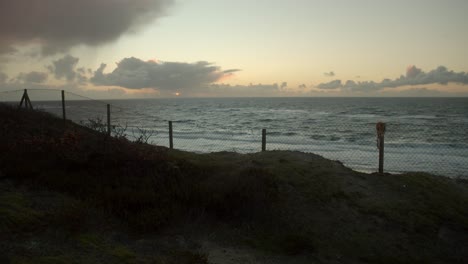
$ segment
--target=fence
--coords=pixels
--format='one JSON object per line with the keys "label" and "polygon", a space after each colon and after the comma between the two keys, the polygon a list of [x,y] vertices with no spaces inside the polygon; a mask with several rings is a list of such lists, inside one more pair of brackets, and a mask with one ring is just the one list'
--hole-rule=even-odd
{"label": "fence", "polygon": [[[274,99],[244,99],[241,104],[235,100],[219,99],[191,100],[187,99],[135,100],[112,100],[105,102],[78,95],[74,93],[55,90],[28,90],[27,94],[33,108],[42,110],[83,125],[117,136],[124,136],[131,140],[138,140],[161,146],[202,153],[224,151],[232,151],[242,153],[249,153],[267,150],[291,150],[318,154],[333,160],[339,160],[349,167],[363,172],[385,171],[394,173],[419,171],[454,177],[467,177],[468,165],[468,122],[451,120],[437,123],[429,121],[419,124],[412,119],[395,118],[389,115],[386,120],[386,132],[378,137],[376,129],[376,121],[369,119],[365,112],[360,114],[331,116],[319,111],[286,110],[280,109],[281,105],[262,108],[254,106]],[[0,92],[0,102],[19,104],[25,93],[24,90]],[[23,106],[27,106],[25,98]]]}

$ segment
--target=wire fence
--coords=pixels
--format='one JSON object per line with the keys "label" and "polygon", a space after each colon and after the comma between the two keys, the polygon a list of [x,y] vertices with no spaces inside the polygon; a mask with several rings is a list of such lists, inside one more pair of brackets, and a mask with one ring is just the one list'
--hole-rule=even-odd
{"label": "wire fence", "polygon": [[[339,161],[356,170],[366,172],[374,172],[378,170],[379,153],[377,146],[376,122],[356,122],[347,119],[341,123],[321,117],[321,113],[315,113],[317,118],[311,118],[303,122],[298,122],[290,118],[283,118],[283,112],[270,110],[262,113],[254,109],[224,108],[215,106],[223,101],[212,102],[204,108],[168,100],[156,105],[152,100],[121,100],[99,101],[70,92],[64,92],[66,119],[107,133],[107,108],[109,104],[111,135],[125,137],[130,140],[144,142],[160,146],[170,147],[171,137],[174,149],[203,153],[226,151],[242,153],[258,152],[262,150],[262,140],[266,140],[266,150],[287,150],[318,154],[326,158]],[[435,122],[422,126],[409,120],[392,118],[386,123],[384,161],[385,172],[397,173],[418,171],[453,177],[468,178],[468,122],[456,122],[456,126],[450,121],[441,123]],[[51,113],[59,117],[63,117],[63,112],[61,90],[27,90],[27,92],[34,108]],[[0,102],[18,104],[24,93],[24,89],[15,91],[0,92]],[[264,128],[267,136],[261,135]],[[171,121],[172,130],[168,129]],[[186,117],[188,112],[192,118]]]}

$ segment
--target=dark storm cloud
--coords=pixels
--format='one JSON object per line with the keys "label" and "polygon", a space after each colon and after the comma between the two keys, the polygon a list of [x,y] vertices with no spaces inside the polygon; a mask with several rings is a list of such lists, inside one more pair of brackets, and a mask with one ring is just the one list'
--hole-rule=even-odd
{"label": "dark storm cloud", "polygon": [[415,66],[411,66],[407,68],[406,74],[401,76],[398,78],[393,80],[389,79],[385,79],[380,82],[369,81],[357,82],[350,80],[347,81],[343,84],[341,80],[334,80],[330,82],[317,85],[317,88],[322,89],[336,89],[341,88],[346,90],[364,92],[381,90],[385,88],[392,88],[404,86],[409,86],[433,84],[441,84],[445,85],[449,83],[468,84],[468,73],[464,72],[458,72],[450,71],[444,66],[440,66],[437,68],[428,72],[425,72]]}
{"label": "dark storm cloud", "polygon": [[[17,50],[16,49],[8,45],[5,40],[0,39],[0,55],[3,54],[13,53]],[[1,37],[1,32],[0,35]]]}
{"label": "dark storm cloud", "polygon": [[31,71],[33,72],[25,73],[20,73],[17,77],[16,79],[21,82],[26,83],[44,83],[48,78],[48,74],[44,72],[43,72]]}
{"label": "dark storm cloud", "polygon": [[325,72],[324,75],[328,77],[334,77],[335,75],[336,74],[332,71],[328,72]]}
{"label": "dark storm cloud", "polygon": [[81,44],[94,46],[113,41],[126,33],[133,32],[143,25],[148,23],[159,17],[163,16],[173,0],[0,0],[0,54],[13,52],[17,45],[29,44],[33,43],[38,44],[42,47],[42,53],[46,55],[65,51],[74,46]]}
{"label": "dark storm cloud", "polygon": [[53,61],[52,60],[52,65],[47,66],[47,69],[53,74],[55,78],[59,80],[61,79],[65,79],[70,82],[75,80],[79,74],[80,75],[81,75],[80,70],[75,70],[76,67],[79,61],[79,58],[71,56],[72,55],[67,55],[57,60]]}
{"label": "dark storm cloud", "polygon": [[103,64],[94,72],[94,76],[90,80],[94,85],[103,86],[118,86],[131,89],[156,88],[162,90],[185,90],[200,87],[220,80],[224,77],[232,75],[238,69],[222,71],[220,67],[214,66],[210,63],[203,61],[194,63],[166,62],[159,63],[154,61],[144,61],[133,57],[124,59],[117,64],[117,68],[110,73],[104,73],[107,64]]}

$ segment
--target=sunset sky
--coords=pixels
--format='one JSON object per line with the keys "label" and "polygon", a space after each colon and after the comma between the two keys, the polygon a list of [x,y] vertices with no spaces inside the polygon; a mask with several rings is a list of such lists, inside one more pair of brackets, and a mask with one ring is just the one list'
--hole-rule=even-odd
{"label": "sunset sky", "polygon": [[20,89],[49,88],[64,89],[89,96],[103,98],[158,97],[188,96],[208,97],[213,96],[468,96],[468,15],[468,1],[463,0],[256,0],[225,1],[221,0],[46,0],[0,0],[0,91]]}

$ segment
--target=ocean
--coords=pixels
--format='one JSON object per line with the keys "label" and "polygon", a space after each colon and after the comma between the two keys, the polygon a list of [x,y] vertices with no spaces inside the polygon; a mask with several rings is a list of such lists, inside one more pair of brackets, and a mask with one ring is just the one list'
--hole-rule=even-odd
{"label": "ocean", "polygon": [[[142,133],[148,137],[148,142],[158,145],[169,146],[168,121],[173,121],[174,148],[202,153],[228,151],[244,153],[257,152],[261,150],[261,129],[267,129],[267,150],[292,150],[318,154],[332,160],[337,160],[356,170],[366,172],[376,172],[378,167],[378,153],[375,126],[377,122],[386,122],[385,145],[385,171],[395,173],[418,171],[453,177],[468,178],[468,98],[203,98],[173,98],[167,99],[113,100],[108,101],[112,106],[111,117],[112,125],[125,130],[126,136],[130,139],[138,138]],[[89,119],[101,118],[105,122],[105,103],[97,101],[78,101],[67,101],[67,117],[77,122],[85,122]],[[56,102],[33,102],[34,106],[61,115],[60,104]]]}

